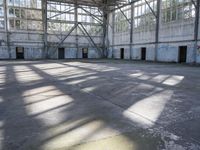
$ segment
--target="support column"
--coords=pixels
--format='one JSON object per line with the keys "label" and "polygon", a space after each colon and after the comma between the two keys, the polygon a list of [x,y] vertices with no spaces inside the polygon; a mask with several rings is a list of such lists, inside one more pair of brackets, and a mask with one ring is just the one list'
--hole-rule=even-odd
{"label": "support column", "polygon": [[197,1],[197,2],[195,6],[195,23],[194,34],[195,46],[194,44],[195,54],[195,59],[194,59],[196,63],[197,61],[197,56],[198,42],[198,37],[199,33],[198,35],[199,29],[199,22],[200,8],[199,9],[200,5],[200,1],[198,0]]}
{"label": "support column", "polygon": [[108,31],[108,21],[107,6],[107,0],[104,1],[103,16],[103,50],[102,54],[103,52],[103,57],[107,57],[107,53],[108,43],[107,35]]}
{"label": "support column", "polygon": [[44,37],[44,47],[43,58],[46,58],[47,60],[48,56],[48,42],[47,27],[47,0],[43,0],[42,3],[42,7],[43,19],[43,23]]}
{"label": "support column", "polygon": [[157,61],[158,46],[159,42],[159,36],[160,22],[160,13],[161,9],[160,11],[161,5],[161,0],[157,0],[157,8],[156,23],[156,28],[155,43],[155,61]]}
{"label": "support column", "polygon": [[133,39],[133,25],[134,19],[133,21],[134,15],[134,4],[131,4],[131,22],[130,27],[131,25],[130,30],[130,61],[132,58],[132,53]]}
{"label": "support column", "polygon": [[[79,49],[79,45],[78,42],[79,44],[78,32],[78,28],[75,29],[76,39],[76,46],[77,50],[76,57],[78,58]],[[74,4],[75,9],[75,13],[74,11],[75,14],[74,13],[75,16],[75,23],[78,24],[78,7],[77,0],[75,0],[75,6]]]}
{"label": "support column", "polygon": [[114,46],[115,42],[114,37],[115,39],[115,11],[113,11],[112,14],[112,28],[113,26],[112,31],[112,57],[113,59]]}
{"label": "support column", "polygon": [[7,8],[7,0],[4,0],[3,2],[4,6],[3,4],[4,10],[4,18],[5,26],[6,38],[6,42],[5,40],[6,44],[7,48],[8,48],[9,58],[10,60],[12,58],[11,53],[10,45],[10,41],[9,38],[10,40],[9,36],[8,25],[8,20],[7,11],[8,13]]}

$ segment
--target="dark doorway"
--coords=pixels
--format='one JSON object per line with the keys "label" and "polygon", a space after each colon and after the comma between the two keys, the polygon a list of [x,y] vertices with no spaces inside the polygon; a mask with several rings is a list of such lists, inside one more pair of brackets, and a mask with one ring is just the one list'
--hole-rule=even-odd
{"label": "dark doorway", "polygon": [[179,49],[179,63],[186,63],[187,57],[187,46],[180,46]]}
{"label": "dark doorway", "polygon": [[24,59],[24,48],[22,47],[17,47],[16,50],[16,59]]}
{"label": "dark doorway", "polygon": [[123,59],[124,59],[124,48],[121,48],[120,51],[120,58]]}
{"label": "dark doorway", "polygon": [[141,60],[146,60],[146,48],[144,47],[142,48],[141,49]]}
{"label": "dark doorway", "polygon": [[58,51],[58,59],[65,59],[65,49],[63,48],[59,48]]}
{"label": "dark doorway", "polygon": [[83,48],[82,50],[82,54],[83,58],[88,58],[88,49],[87,48]]}

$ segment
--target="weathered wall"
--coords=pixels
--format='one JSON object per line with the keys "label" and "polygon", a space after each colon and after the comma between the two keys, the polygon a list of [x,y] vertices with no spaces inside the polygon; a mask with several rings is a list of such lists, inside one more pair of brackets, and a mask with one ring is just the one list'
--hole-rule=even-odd
{"label": "weathered wall", "polygon": [[71,59],[78,58],[78,53],[77,48],[65,48],[65,58],[67,59]]}
{"label": "weathered wall", "polygon": [[135,60],[141,60],[141,51],[142,47],[146,48],[146,59],[147,61],[151,61],[155,60],[155,45],[153,44],[145,44],[143,45],[136,45],[132,47],[131,56],[132,54],[131,58]]}
{"label": "weathered wall", "polygon": [[32,47],[26,47],[24,50],[24,55],[25,59],[42,59],[43,57],[43,49],[39,47],[38,48],[34,47],[30,48]]}
{"label": "weathered wall", "polygon": [[7,46],[0,46],[0,59],[9,59],[9,54]]}
{"label": "weathered wall", "polygon": [[[159,38],[159,42],[158,46],[155,42],[156,33],[155,32],[156,28],[152,27],[144,30],[138,29],[133,28],[133,40],[132,47],[130,53],[130,34],[125,32],[123,33],[114,33],[114,42],[109,48],[108,58],[120,58],[120,48],[125,48],[125,59],[141,60],[141,48],[144,47],[146,48],[146,60],[151,61],[155,60],[165,62],[178,62],[179,56],[179,46],[187,46],[187,63],[194,63],[195,61],[200,64],[200,42],[198,42],[198,49],[195,48],[194,33],[195,22],[195,18],[191,18],[186,20],[178,21],[174,21],[166,23],[162,22],[162,9],[161,11],[160,19]],[[113,35],[110,28],[109,37],[111,40]],[[199,34],[198,36],[200,41],[200,23],[199,26]],[[110,19],[110,24],[113,24],[112,19]],[[112,15],[109,16],[112,17]]]}

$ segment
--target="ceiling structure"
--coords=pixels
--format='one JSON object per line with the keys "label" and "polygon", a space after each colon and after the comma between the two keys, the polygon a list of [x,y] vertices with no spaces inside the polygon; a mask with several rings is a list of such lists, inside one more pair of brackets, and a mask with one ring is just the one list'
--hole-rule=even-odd
{"label": "ceiling structure", "polygon": [[68,3],[81,5],[85,5],[99,7],[101,9],[105,8],[106,7],[110,7],[119,6],[126,5],[132,3],[136,1],[139,1],[137,0],[50,0],[48,1],[53,1]]}

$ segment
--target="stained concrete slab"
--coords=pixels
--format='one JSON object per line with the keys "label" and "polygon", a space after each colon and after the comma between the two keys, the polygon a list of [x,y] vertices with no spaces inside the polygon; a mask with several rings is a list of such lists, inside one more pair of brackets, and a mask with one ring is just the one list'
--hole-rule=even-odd
{"label": "stained concrete slab", "polygon": [[0,61],[0,150],[25,150],[29,149],[48,150],[66,149],[81,150],[96,150],[100,149],[119,150],[135,150],[176,149],[180,150],[189,149],[193,150],[200,149],[200,126],[200,103],[199,99],[200,83],[200,71],[199,67],[174,64],[153,63],[113,60],[84,60],[62,61],[44,61]]}

